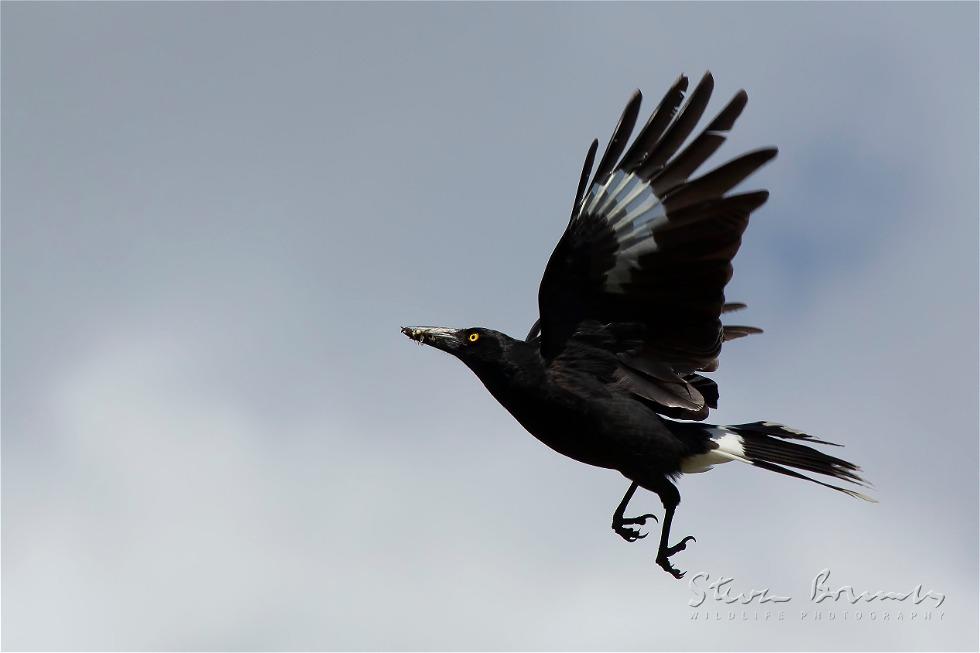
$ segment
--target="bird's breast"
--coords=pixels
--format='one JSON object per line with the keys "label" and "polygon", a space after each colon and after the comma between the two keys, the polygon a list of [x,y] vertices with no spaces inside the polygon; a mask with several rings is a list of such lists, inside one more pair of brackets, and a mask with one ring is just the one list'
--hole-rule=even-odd
{"label": "bird's breast", "polygon": [[625,428],[618,429],[615,436],[611,437],[609,431],[616,419],[604,414],[604,407],[545,381],[530,387],[518,388],[511,386],[500,388],[487,387],[494,396],[530,434],[558,453],[583,463],[606,468],[617,468],[623,455],[622,447],[618,445],[628,439],[630,434]]}

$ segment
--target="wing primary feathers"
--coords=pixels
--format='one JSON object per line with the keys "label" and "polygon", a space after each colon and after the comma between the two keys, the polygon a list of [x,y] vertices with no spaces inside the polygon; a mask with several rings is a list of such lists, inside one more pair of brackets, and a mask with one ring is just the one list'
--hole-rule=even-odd
{"label": "wing primary feathers", "polygon": [[703,114],[712,93],[714,84],[712,74],[707,71],[691,94],[676,118],[654,147],[648,153],[639,169],[639,174],[646,179],[653,174],[674,155],[693,130]]}
{"label": "wing primary feathers", "polygon": [[595,181],[601,181],[613,170],[623,151],[636,123],[642,99],[641,91],[636,90],[629,100],[613,133],[596,170]]}
{"label": "wing primary feathers", "polygon": [[747,304],[736,302],[732,302],[730,303],[725,303],[722,307],[721,312],[726,313],[738,311],[747,308]]}
{"label": "wing primary feathers", "polygon": [[762,329],[757,327],[745,326],[725,325],[723,328],[723,340],[727,342],[728,341],[744,337],[750,335],[763,333]]}
{"label": "wing primary feathers", "polygon": [[729,103],[709,125],[706,129],[708,131],[730,131],[734,126],[735,122],[742,112],[747,104],[748,98],[747,92],[743,89],[740,89]]}
{"label": "wing primary feathers", "polygon": [[776,156],[778,149],[771,147],[754,151],[740,156],[694,180],[688,182],[664,198],[664,204],[669,211],[676,210],[704,201],[718,198]]}
{"label": "wing primary feathers", "polygon": [[603,324],[609,338],[593,345],[615,354],[630,352],[640,360],[620,361],[617,384],[659,408],[665,416],[701,420],[717,400],[717,389],[707,380],[690,374],[715,370],[723,342],[762,331],[751,326],[722,326],[720,314],[745,307],[739,303],[725,303],[724,288],[732,274],[731,260],[737,252],[751,213],[768,199],[768,191],[725,194],[777,154],[773,147],[742,155],[693,179],[689,179],[720,147],[747,104],[747,93],[739,90],[703,130],[699,126],[714,88],[712,73],[708,72],[688,94],[688,78],[679,76],[631,142],[642,98],[638,91],[631,95],[600,158],[597,141],[591,142],[578,184],[571,220],[548,262],[538,293],[540,322],[529,331],[527,341],[536,342],[544,359],[554,361],[590,338],[583,324]]}
{"label": "wing primary feathers", "polygon": [[655,232],[660,238],[682,231],[697,239],[703,239],[704,235],[702,231],[691,231],[690,226],[701,221],[717,219],[721,216],[739,214],[747,216],[766,202],[769,196],[768,191],[762,190],[743,193],[720,198],[714,198],[678,209],[674,209],[670,214],[670,220],[661,226],[657,227]]}
{"label": "wing primary feathers", "polygon": [[747,93],[742,89],[708,126],[698,135],[696,139],[666,165],[664,169],[653,178],[652,185],[654,192],[661,197],[669,190],[688,179],[726,140],[725,133],[729,131],[747,104]]}
{"label": "wing primary feathers", "polygon": [[587,187],[598,146],[598,139],[594,139],[591,144],[584,162],[572,212],[572,217],[574,217],[578,210],[585,193]]}
{"label": "wing primary feathers", "polygon": [[663,97],[623,158],[620,167],[627,172],[631,172],[641,165],[648,152],[658,141],[673,119],[679,106],[683,100],[688,84],[688,77],[681,75]]}

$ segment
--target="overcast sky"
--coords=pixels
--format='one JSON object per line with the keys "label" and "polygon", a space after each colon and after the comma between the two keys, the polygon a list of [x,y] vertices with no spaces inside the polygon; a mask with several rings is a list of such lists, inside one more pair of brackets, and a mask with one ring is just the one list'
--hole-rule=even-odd
{"label": "overcast sky", "polygon": [[[898,649],[977,649],[978,601],[978,127],[977,4],[187,4],[2,3],[2,429],[2,644],[5,649]],[[410,344],[397,330],[404,324],[486,325],[521,337],[536,317],[537,280],[565,224],[587,143],[607,136],[633,88],[644,90],[647,112],[681,71],[697,78],[709,68],[717,80],[710,115],[743,86],[750,102],[718,162],[753,147],[776,144],[781,156],[745,184],[773,192],[748,229],[727,297],[751,305],[737,321],[763,326],[767,333],[725,347],[717,423],[775,419],[846,445],[841,455],[862,465],[881,503],[871,505],[792,479],[734,464],[682,480],[675,534],[698,537],[674,562],[684,570],[734,578],[733,591],[767,588],[792,598],[783,621],[692,621],[688,581],[674,581],[653,564],[656,536],[628,545],[609,530],[610,516],[628,483],[620,475],[563,459],[526,434],[457,360]],[[883,605],[904,620],[808,621],[810,581],[826,567],[834,587],[905,592],[919,584],[948,596],[933,621],[909,618],[916,606]],[[662,512],[655,495],[639,493],[633,511]]]}

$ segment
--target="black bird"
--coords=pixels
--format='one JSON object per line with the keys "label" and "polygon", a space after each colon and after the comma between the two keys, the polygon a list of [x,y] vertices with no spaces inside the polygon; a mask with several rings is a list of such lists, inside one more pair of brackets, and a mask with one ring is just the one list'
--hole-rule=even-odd
{"label": "black bird", "polygon": [[408,337],[452,354],[468,366],[494,396],[531,434],[559,453],[586,464],[617,470],[633,482],[613,515],[612,529],[629,542],[642,537],[638,528],[654,515],[625,518],[624,512],[638,485],[658,495],[665,509],[656,563],[678,579],[684,575],[669,562],[693,537],[668,545],[671,522],[681,497],[674,483],[680,474],[705,471],[715,464],[735,460],[823,485],[858,498],[874,501],[862,493],[805,476],[798,469],[866,486],[856,465],[803,444],[833,444],[768,421],[724,427],[700,423],[718,403],[717,384],[702,374],[715,370],[723,342],[762,331],[754,327],[721,325],[720,315],[745,306],[726,302],[723,291],[733,272],[732,263],[751,214],[769,198],[766,190],[729,194],[734,187],[778,154],[774,146],[746,153],[696,178],[691,176],[720,146],[748,101],[742,89],[704,130],[681,149],[702,116],[713,89],[713,77],[707,72],[681,107],[689,81],[682,75],[671,87],[627,149],[642,101],[639,90],[631,96],[589,184],[598,142],[593,140],[586,157],[569,222],[546,267],[538,293],[540,317],[523,341],[486,328],[402,327]]}

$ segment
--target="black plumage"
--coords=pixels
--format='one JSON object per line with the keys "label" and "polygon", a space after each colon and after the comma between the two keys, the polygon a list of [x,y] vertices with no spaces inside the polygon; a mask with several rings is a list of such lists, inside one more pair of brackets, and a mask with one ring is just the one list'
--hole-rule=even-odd
{"label": "black plumage", "polygon": [[665,508],[657,563],[678,578],[669,558],[694,538],[667,545],[672,518],[680,499],[674,480],[682,473],[703,471],[718,463],[735,460],[824,485],[865,500],[864,494],[805,476],[796,469],[863,485],[855,465],[818,451],[807,444],[830,444],[771,422],[719,427],[702,423],[719,398],[717,384],[703,374],[715,370],[723,342],[762,331],[750,326],[721,325],[721,314],[743,309],[745,304],[725,302],[724,290],[751,213],[767,201],[768,191],[729,192],[777,154],[774,147],[748,152],[692,180],[691,176],[718,148],[747,104],[747,94],[740,90],[707,127],[683,148],[706,109],[714,82],[706,73],[681,107],[688,81],[683,75],[673,84],[628,148],[643,97],[637,90],[629,100],[592,177],[598,142],[590,144],[568,224],[547,264],[539,287],[539,318],[522,341],[485,328],[406,327],[401,330],[411,338],[453,354],[473,370],[495,398],[533,435],[556,451],[581,462],[622,472],[632,483],[613,517],[613,529],[630,542],[643,536],[635,528],[653,515],[629,518],[623,514],[638,485],[658,494]]}

